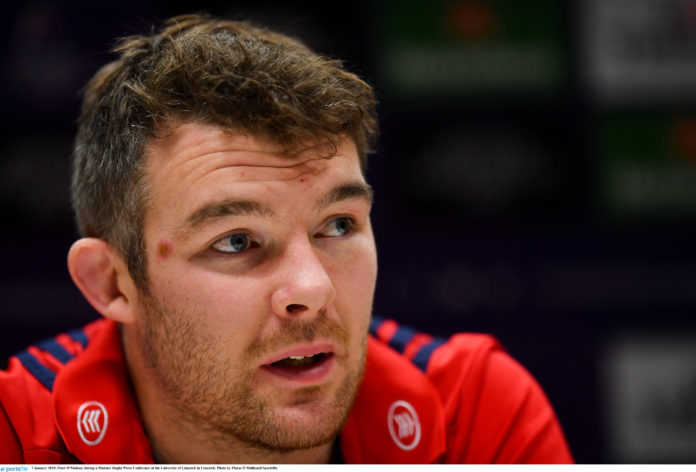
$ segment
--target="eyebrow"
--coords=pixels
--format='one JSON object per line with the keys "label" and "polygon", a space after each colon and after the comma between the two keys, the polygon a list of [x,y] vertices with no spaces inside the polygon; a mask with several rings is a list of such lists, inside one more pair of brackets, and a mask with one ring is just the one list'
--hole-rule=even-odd
{"label": "eyebrow", "polygon": [[370,205],[372,205],[373,199],[373,189],[368,185],[361,182],[351,182],[338,185],[320,197],[316,200],[314,209],[318,211],[326,208],[331,205],[345,200],[356,199],[363,199]]}
{"label": "eyebrow", "polygon": [[[186,230],[191,231],[203,225],[209,221],[223,217],[238,216],[253,216],[272,217],[276,215],[269,205],[258,201],[230,199],[206,204],[196,210],[187,217],[185,221]],[[314,210],[319,211],[339,202],[352,199],[363,199],[371,206],[373,199],[373,191],[370,186],[361,182],[351,182],[338,185],[321,196],[315,201]]]}
{"label": "eyebrow", "polygon": [[192,230],[211,220],[223,217],[232,216],[257,216],[272,217],[276,215],[270,207],[257,201],[245,200],[232,200],[210,203],[202,206],[186,218],[185,224],[188,230]]}

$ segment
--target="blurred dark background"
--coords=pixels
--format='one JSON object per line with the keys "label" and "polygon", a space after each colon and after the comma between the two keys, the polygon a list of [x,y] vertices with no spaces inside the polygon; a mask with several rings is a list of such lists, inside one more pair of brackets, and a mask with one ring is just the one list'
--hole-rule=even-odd
{"label": "blurred dark background", "polygon": [[174,14],[203,11],[235,19],[251,19],[299,37],[320,52],[345,60],[349,68],[377,86],[383,138],[369,165],[368,179],[377,190],[373,219],[381,258],[375,312],[437,335],[460,331],[491,332],[536,376],[556,408],[577,462],[696,462],[696,175],[696,0],[609,0],[565,1],[467,0],[322,2],[271,2],[127,0],[115,2],[29,0],[4,6],[0,59],[0,208],[2,212],[0,291],[0,361],[34,341],[97,317],[69,280],[64,259],[75,234],[68,198],[69,158],[80,103],[79,90],[104,61],[115,37],[149,30],[151,24]]}

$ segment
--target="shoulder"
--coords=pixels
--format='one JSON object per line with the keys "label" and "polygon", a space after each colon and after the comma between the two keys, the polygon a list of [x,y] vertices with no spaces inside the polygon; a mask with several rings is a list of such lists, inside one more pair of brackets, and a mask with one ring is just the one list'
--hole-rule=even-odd
{"label": "shoulder", "polygon": [[460,333],[447,338],[436,338],[399,325],[393,321],[376,319],[370,329],[373,335],[399,353],[421,370],[427,380],[436,390],[444,408],[447,437],[446,462],[470,462],[479,463],[502,462],[573,462],[557,418],[542,389],[530,373],[507,353],[496,339],[489,335],[473,333]]}
{"label": "shoulder", "polygon": [[54,384],[58,375],[66,365],[82,354],[94,333],[104,328],[104,321],[98,321],[87,326],[83,329],[75,330],[40,342],[11,357],[7,369],[0,371],[0,457],[12,459],[8,462],[38,462],[53,463],[68,460],[70,456],[64,446],[55,423],[53,396]]}
{"label": "shoulder", "polygon": [[407,326],[401,325],[393,320],[378,318],[373,318],[370,328],[370,333],[383,343],[389,346],[411,362],[423,372],[429,372],[433,370],[432,358],[434,353],[439,361],[434,364],[441,368],[447,365],[461,367],[463,361],[469,366],[479,365],[489,354],[495,351],[504,352],[502,347],[494,337],[485,334],[471,333],[460,333],[448,338],[436,337],[426,333],[419,332]]}

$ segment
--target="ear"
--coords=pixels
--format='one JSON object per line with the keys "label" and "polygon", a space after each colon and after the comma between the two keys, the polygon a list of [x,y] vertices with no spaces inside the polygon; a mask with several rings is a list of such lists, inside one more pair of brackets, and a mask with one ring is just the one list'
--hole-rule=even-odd
{"label": "ear", "polygon": [[110,244],[103,240],[95,238],[82,238],[73,244],[68,255],[68,269],[73,281],[86,299],[97,311],[107,318],[125,324],[133,323],[135,319],[134,309],[137,305],[137,290],[133,281],[122,258]]}

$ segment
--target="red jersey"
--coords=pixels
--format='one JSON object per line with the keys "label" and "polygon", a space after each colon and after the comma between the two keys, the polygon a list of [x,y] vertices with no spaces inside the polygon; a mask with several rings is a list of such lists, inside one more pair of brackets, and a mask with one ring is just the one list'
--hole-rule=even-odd
{"label": "red jersey", "polygon": [[[557,419],[544,393],[529,373],[507,355],[492,337],[478,334],[458,334],[449,339],[436,339],[399,326],[393,321],[373,320],[364,379],[348,419],[339,437],[342,459],[347,463],[570,463],[572,458]],[[12,358],[7,370],[0,373],[0,463],[153,463],[151,447],[143,427],[124,358],[117,323],[100,319],[86,327],[37,344]]]}

